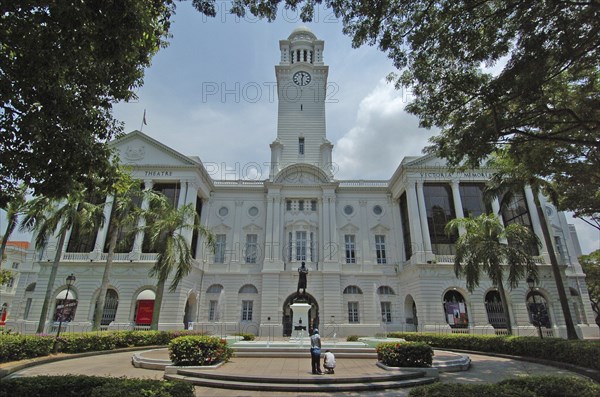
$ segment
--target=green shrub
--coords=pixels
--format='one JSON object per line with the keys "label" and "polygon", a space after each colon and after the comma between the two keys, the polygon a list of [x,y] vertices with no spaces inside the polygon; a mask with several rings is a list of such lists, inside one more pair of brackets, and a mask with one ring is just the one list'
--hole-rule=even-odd
{"label": "green shrub", "polygon": [[5,362],[14,361],[43,356],[50,354],[54,342],[54,338],[50,336],[35,336],[15,335],[5,334],[0,336],[0,362]]}
{"label": "green shrub", "polygon": [[539,358],[581,366],[594,369],[600,370],[600,341],[580,340],[568,340],[557,338],[548,338],[542,339],[534,337],[500,336],[454,334],[405,333],[389,333],[390,337],[402,338],[408,341],[423,342],[435,348],[441,348],[469,350]]}
{"label": "green shrub", "polygon": [[77,397],[112,397],[116,396],[123,397],[136,397],[140,396],[151,397],[194,397],[193,385],[181,382],[168,382],[156,380],[150,380],[100,377],[77,375],[67,375],[65,376],[45,376],[16,378],[2,381],[2,386],[0,390],[0,397],[16,397],[20,396],[35,397],[62,397],[66,396]]}
{"label": "green shrub", "polygon": [[424,343],[412,342],[388,342],[378,344],[376,349],[379,361],[388,366],[395,367],[432,367],[433,351],[432,347]]}
{"label": "green shrub", "polygon": [[534,393],[527,390],[518,390],[491,384],[474,385],[468,384],[442,383],[438,383],[430,385],[417,387],[410,390],[409,397],[539,397]]}
{"label": "green shrub", "polygon": [[[57,342],[58,352],[71,353],[78,353],[94,351],[110,350],[135,346],[166,345],[173,339],[185,335],[204,335],[204,332],[192,331],[117,331],[113,332],[99,331],[84,333],[63,333]],[[22,335],[5,333],[0,335],[0,362],[15,361],[47,355],[51,353],[55,338],[50,335]]]}
{"label": "green shrub", "polygon": [[600,385],[582,378],[563,376],[537,376],[533,377],[528,377],[513,379],[507,379],[498,384],[517,389],[529,390],[533,392],[538,396],[549,397],[595,397],[600,396]]}
{"label": "green shrub", "polygon": [[226,340],[217,337],[201,336],[183,336],[172,340],[169,344],[169,356],[174,365],[181,366],[202,366],[213,365],[220,362],[225,362],[229,360],[233,353],[232,349],[228,346]]}
{"label": "green shrub", "polygon": [[255,335],[251,333],[236,333],[232,335],[243,337],[242,338],[242,340],[247,341],[251,341],[255,340]]}
{"label": "green shrub", "polygon": [[346,340],[349,342],[354,342],[359,340],[360,336],[356,335],[351,335],[347,336]]}
{"label": "green shrub", "polygon": [[516,379],[510,379],[494,384],[468,385],[470,384],[440,383],[426,386],[416,387],[410,391],[409,397],[527,397],[595,397],[600,395],[600,385],[585,379],[565,376],[537,376],[533,377],[524,377]]}

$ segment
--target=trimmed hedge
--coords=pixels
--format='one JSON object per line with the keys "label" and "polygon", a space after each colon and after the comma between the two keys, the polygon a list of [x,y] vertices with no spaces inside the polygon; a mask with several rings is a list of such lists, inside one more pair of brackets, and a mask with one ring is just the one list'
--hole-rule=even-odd
{"label": "trimmed hedge", "polygon": [[500,336],[478,335],[450,334],[443,335],[430,333],[389,333],[390,337],[402,338],[408,341],[427,343],[434,348],[443,348],[467,350],[496,353],[545,359],[600,370],[600,341],[580,340],[569,340],[558,338],[548,338],[542,339],[534,337]]}
{"label": "trimmed hedge", "polygon": [[47,336],[27,336],[8,334],[0,335],[0,363],[3,362],[15,361],[42,356],[46,356],[50,354],[54,342],[54,338]]}
{"label": "trimmed hedge", "polygon": [[62,376],[44,376],[17,378],[2,381],[2,386],[0,390],[0,397],[62,397],[66,396],[77,397],[112,397],[116,396],[123,397],[194,397],[194,388],[191,383],[136,379],[102,377],[78,375],[64,375]]}
{"label": "trimmed hedge", "polygon": [[495,384],[483,384],[479,385],[448,383],[441,383],[425,386],[416,387],[410,391],[409,397],[532,397],[596,397],[600,395],[600,385],[582,378],[563,376],[534,376],[514,379],[508,379]]}
{"label": "trimmed hedge", "polygon": [[[78,353],[94,351],[110,350],[129,347],[138,346],[167,345],[171,340],[184,335],[204,335],[204,332],[192,331],[105,331],[99,332],[64,334],[58,339],[58,352],[69,353]],[[55,339],[52,335],[26,335],[4,334],[0,336],[0,362],[14,361],[50,355]]]}
{"label": "trimmed hedge", "polygon": [[393,367],[414,367],[427,368],[432,366],[433,351],[432,347],[424,343],[412,342],[389,342],[378,344],[376,349],[379,361],[388,366]]}
{"label": "trimmed hedge", "polygon": [[226,340],[217,337],[201,336],[183,336],[172,340],[169,344],[169,356],[174,365],[179,366],[206,366],[228,361],[234,352],[228,345]]}

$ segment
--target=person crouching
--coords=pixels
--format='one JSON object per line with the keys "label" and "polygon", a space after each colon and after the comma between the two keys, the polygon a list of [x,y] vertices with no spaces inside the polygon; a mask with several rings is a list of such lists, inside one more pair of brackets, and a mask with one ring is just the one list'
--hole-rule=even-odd
{"label": "person crouching", "polygon": [[324,355],[324,360],[323,364],[324,368],[328,374],[334,374],[334,369],[336,365],[335,357],[333,353],[329,350],[326,350],[325,354]]}

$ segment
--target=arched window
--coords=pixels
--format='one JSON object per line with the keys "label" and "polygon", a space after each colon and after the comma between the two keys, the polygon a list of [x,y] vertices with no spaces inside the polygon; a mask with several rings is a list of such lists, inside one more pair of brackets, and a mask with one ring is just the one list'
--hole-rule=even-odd
{"label": "arched window", "polygon": [[343,294],[361,294],[363,293],[361,289],[357,286],[353,285],[349,285],[351,286],[348,286],[344,289]]}
{"label": "arched window", "polygon": [[[116,291],[112,289],[108,289],[106,292],[104,306],[102,314],[101,323],[100,321],[101,326],[107,326],[115,320],[117,308],[118,308],[118,295]],[[98,302],[96,300],[96,305]]]}
{"label": "arched window", "polygon": [[245,284],[247,285],[242,286],[239,291],[239,294],[258,294],[258,290],[257,289],[254,285],[249,284]]}
{"label": "arched window", "polygon": [[210,286],[209,287],[206,292],[209,293],[221,293],[222,289],[223,291],[223,286],[219,284],[214,284]]}
{"label": "arched window", "polygon": [[539,327],[552,328],[551,320],[549,315],[547,302],[544,296],[537,291],[529,293],[527,297],[527,303],[528,313],[530,321],[534,326]]}
{"label": "arched window", "polygon": [[380,286],[377,291],[378,294],[381,295],[395,295],[395,293],[391,287],[387,286]]}
{"label": "arched window", "polygon": [[507,329],[507,322],[499,292],[495,290],[492,290],[487,293],[485,297],[485,305],[489,324],[490,323],[494,328]]}
{"label": "arched window", "polygon": [[449,290],[444,295],[444,303],[443,305],[447,323],[453,328],[464,328],[468,327],[468,315],[465,300],[461,293],[455,290]]}
{"label": "arched window", "polygon": [[54,322],[68,322],[73,321],[77,308],[78,303],[76,294],[73,289],[69,289],[67,294],[67,288],[58,293],[55,299],[55,303]]}

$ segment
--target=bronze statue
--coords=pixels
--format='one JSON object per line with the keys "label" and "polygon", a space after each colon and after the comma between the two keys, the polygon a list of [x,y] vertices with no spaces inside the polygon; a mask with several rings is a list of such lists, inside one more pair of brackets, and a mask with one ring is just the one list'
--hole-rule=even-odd
{"label": "bronze statue", "polygon": [[306,291],[307,283],[307,275],[309,271],[306,267],[304,260],[301,264],[301,267],[298,268],[299,276],[298,284],[297,289],[297,294],[300,294],[300,289],[304,289],[303,290],[302,294],[304,295]]}

